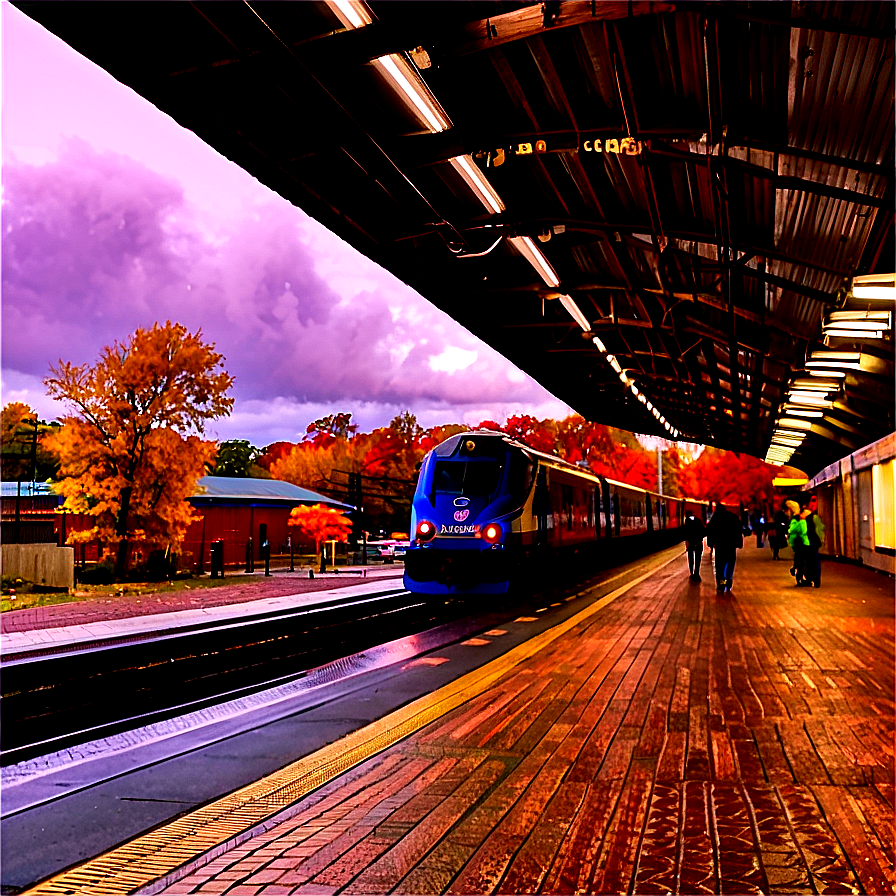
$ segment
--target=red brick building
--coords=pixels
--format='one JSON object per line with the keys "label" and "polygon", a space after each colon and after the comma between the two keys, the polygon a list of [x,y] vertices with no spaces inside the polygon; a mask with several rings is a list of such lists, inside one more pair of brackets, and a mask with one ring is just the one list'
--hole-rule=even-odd
{"label": "red brick building", "polygon": [[225,568],[245,565],[250,555],[254,563],[263,563],[262,545],[267,541],[273,554],[288,553],[290,536],[297,553],[314,553],[313,544],[298,544],[296,530],[287,525],[291,510],[298,505],[322,504],[347,512],[354,510],[352,506],[284,481],[264,479],[206,476],[198,481],[199,491],[190,498],[190,502],[201,515],[201,520],[191,525],[181,547],[181,567],[206,572],[210,569],[210,544],[217,540],[223,541],[223,559]]}

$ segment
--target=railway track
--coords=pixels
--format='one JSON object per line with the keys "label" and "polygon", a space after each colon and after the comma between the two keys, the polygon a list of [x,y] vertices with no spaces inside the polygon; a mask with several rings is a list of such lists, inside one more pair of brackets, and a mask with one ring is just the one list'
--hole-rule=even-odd
{"label": "railway track", "polygon": [[57,647],[32,649],[4,657],[0,663],[0,711],[4,720],[0,737],[0,764],[6,765],[216,704],[301,678],[309,671],[341,657],[429,628],[452,617],[450,605],[426,602],[399,588],[283,611],[246,615],[224,622],[199,624]]}

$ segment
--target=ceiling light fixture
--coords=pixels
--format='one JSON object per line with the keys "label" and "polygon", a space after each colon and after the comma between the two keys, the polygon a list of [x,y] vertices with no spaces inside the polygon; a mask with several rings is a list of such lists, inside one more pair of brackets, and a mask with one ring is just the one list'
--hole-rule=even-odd
{"label": "ceiling light fixture", "polygon": [[823,329],[823,336],[831,338],[860,339],[883,339],[885,331],[881,330],[869,330],[847,329],[825,326]]}
{"label": "ceiling light fixture", "polygon": [[817,408],[828,408],[833,407],[833,401],[827,399],[814,392],[791,390],[788,394],[789,402],[793,404]]}
{"label": "ceiling light fixture", "polygon": [[345,27],[354,29],[372,24],[373,20],[366,4],[357,0],[327,0],[327,4],[339,19]]}
{"label": "ceiling light fixture", "polygon": [[799,378],[791,380],[788,388],[792,389],[806,391],[811,391],[821,393],[826,392],[839,391],[841,384],[839,381],[833,380],[825,382],[820,378],[813,377],[807,378]]}
{"label": "ceiling light fixture", "polygon": [[[560,302],[574,320],[586,332],[591,332],[591,323],[580,309],[574,299],[568,295],[559,295]],[[606,353],[606,348],[601,348],[602,353]],[[598,337],[594,337],[594,342]]]}
{"label": "ceiling light fixture", "polygon": [[431,132],[438,133],[449,129],[453,124],[414,66],[401,55],[391,54],[373,60],[373,65],[390,80],[403,96],[409,105],[427,125]]}
{"label": "ceiling light fixture", "polygon": [[858,299],[883,300],[896,301],[896,274],[890,273],[888,274],[873,274],[861,275],[853,277],[851,291],[853,296]]}
{"label": "ceiling light fixture", "polygon": [[812,351],[806,363],[807,368],[815,369],[826,368],[831,370],[844,369],[861,369],[861,352],[823,351]]}
{"label": "ceiling light fixture", "polygon": [[787,414],[799,417],[812,418],[823,418],[824,414],[819,410],[815,410],[790,404],[785,404],[784,410]]}
{"label": "ceiling light fixture", "polygon": [[807,431],[811,428],[812,425],[803,420],[796,420],[784,416],[779,418],[776,425],[779,428],[784,427]]}
{"label": "ceiling light fixture", "polygon": [[560,282],[558,275],[544,254],[527,235],[522,237],[513,237],[508,240],[533,266],[548,286],[553,287],[559,286]]}
{"label": "ceiling light fixture", "polygon": [[814,369],[807,369],[807,372],[810,376],[824,378],[845,378],[846,374],[845,371],[835,370],[828,368],[818,368]]}
{"label": "ceiling light fixture", "polygon": [[[397,89],[404,99],[432,132],[436,133],[444,131],[453,126],[451,121],[413,64],[400,54],[390,54],[371,60],[374,67]],[[329,7],[346,28],[353,29],[363,28],[373,23],[373,17],[367,5],[359,0],[326,0]]]}
{"label": "ceiling light fixture", "polygon": [[498,194],[469,155],[452,157],[449,162],[485,207],[494,214],[499,214],[505,211],[506,207]]}

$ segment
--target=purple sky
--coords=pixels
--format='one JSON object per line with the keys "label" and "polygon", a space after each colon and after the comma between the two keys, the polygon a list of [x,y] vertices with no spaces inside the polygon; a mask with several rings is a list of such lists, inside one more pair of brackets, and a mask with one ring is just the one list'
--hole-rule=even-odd
{"label": "purple sky", "polygon": [[222,439],[247,438],[258,448],[277,440],[299,441],[309,421],[326,414],[348,410],[364,432],[386,424],[397,414],[409,409],[423,426],[497,419],[516,413],[560,419],[572,411],[526,375],[403,284],[250,176],[10,5],[2,3],[2,151],[3,155],[2,402],[25,401],[50,420],[63,411],[45,397],[42,379],[55,361],[94,362],[103,346],[128,337],[136,327],[170,319],[202,332],[224,355],[226,369],[236,377],[234,414],[209,428],[209,435]]}

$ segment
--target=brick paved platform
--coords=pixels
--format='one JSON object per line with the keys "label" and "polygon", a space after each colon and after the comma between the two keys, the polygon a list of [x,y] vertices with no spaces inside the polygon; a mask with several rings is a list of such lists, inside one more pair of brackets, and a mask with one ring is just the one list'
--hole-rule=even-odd
{"label": "brick paved platform", "polygon": [[689,584],[683,555],[508,673],[494,687],[394,746],[351,769],[307,797],[259,833],[156,892],[177,894],[588,893],[894,893],[894,587],[891,579],[854,566],[827,562],[821,589],[795,588],[786,561],[772,562],[769,551],[747,546],[740,552],[732,595],[717,595],[705,554],[702,585]]}

